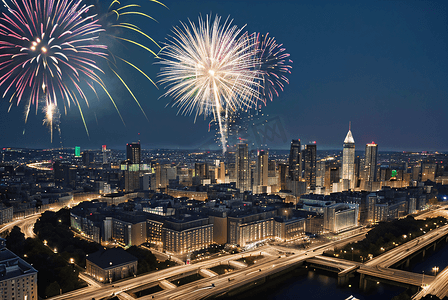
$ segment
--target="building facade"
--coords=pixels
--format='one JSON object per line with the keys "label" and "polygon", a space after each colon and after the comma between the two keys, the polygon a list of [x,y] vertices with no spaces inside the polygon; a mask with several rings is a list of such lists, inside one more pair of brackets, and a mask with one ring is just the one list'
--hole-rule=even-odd
{"label": "building facade", "polygon": [[350,189],[353,189],[355,186],[355,142],[351,130],[349,130],[343,144],[343,151],[342,170],[342,174],[341,178],[347,180],[348,180]]}
{"label": "building facade", "polygon": [[289,178],[294,181],[298,181],[301,177],[302,169],[302,162],[301,143],[300,139],[296,139],[298,140],[292,140],[290,148],[289,163]]}
{"label": "building facade", "polygon": [[237,144],[237,150],[235,154],[235,163],[236,183],[236,187],[242,192],[251,190],[251,182],[249,161],[248,144]]}
{"label": "building facade", "polygon": [[0,299],[34,300],[38,300],[38,292],[37,279],[38,271],[33,268],[32,266],[5,247],[6,240],[0,238]]}
{"label": "building facade", "polygon": [[108,249],[101,249],[94,253],[86,255],[86,273],[95,279],[100,282],[108,283],[137,274],[137,267],[138,259],[121,248],[112,248]]}
{"label": "building facade", "polygon": [[13,207],[6,207],[5,205],[1,204],[0,205],[0,225],[3,224],[11,222],[13,219]]}
{"label": "building facade", "polygon": [[378,149],[378,145],[373,142],[372,143],[366,144],[365,157],[364,174],[365,178],[364,176],[365,181],[376,181],[377,173],[377,163]]}
{"label": "building facade", "polygon": [[316,170],[317,150],[317,146],[315,142],[314,143],[305,145],[305,147],[303,151],[302,150],[303,170],[303,176],[305,180],[306,184],[308,190],[314,190],[316,187]]}

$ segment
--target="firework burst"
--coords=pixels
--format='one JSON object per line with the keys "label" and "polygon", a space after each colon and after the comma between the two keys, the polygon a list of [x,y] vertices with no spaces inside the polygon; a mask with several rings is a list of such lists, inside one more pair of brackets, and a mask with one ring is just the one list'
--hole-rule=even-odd
{"label": "firework burst", "polygon": [[259,34],[253,34],[255,37],[255,45],[254,54],[257,59],[257,67],[260,71],[259,75],[261,91],[260,92],[263,96],[261,99],[265,105],[268,99],[272,101],[274,95],[279,96],[279,90],[283,91],[285,83],[289,85],[289,81],[286,75],[291,73],[292,66],[288,64],[293,62],[289,58],[289,54],[285,53],[285,49],[282,44],[277,44],[275,38],[271,37],[267,34],[263,36]]}
{"label": "firework burst", "polygon": [[221,145],[224,153],[226,149],[226,136],[221,114],[226,115],[228,111],[236,111],[242,108],[250,108],[255,104],[258,98],[258,92],[257,79],[259,72],[256,68],[256,59],[253,52],[253,37],[239,29],[228,20],[220,25],[221,18],[216,16],[213,23],[208,15],[205,20],[199,17],[199,24],[195,25],[190,20],[189,25],[182,23],[180,27],[174,27],[173,34],[161,52],[161,83],[166,85],[167,90],[164,96],[170,96],[174,98],[172,105],[179,107],[179,113],[186,114],[195,114],[195,121],[198,115],[211,116],[218,120],[221,138]]}
{"label": "firework burst", "polygon": [[51,0],[41,0],[37,1],[27,0],[20,1],[10,0],[8,5],[6,0],[2,0],[7,10],[0,15],[0,48],[3,52],[0,56],[0,87],[4,88],[3,98],[10,94],[11,105],[19,105],[22,101],[26,102],[25,123],[33,104],[38,111],[39,99],[44,99],[43,104],[49,107],[55,107],[63,103],[65,110],[73,103],[78,107],[87,132],[88,132],[79,101],[81,99],[88,102],[82,87],[86,84],[94,90],[94,83],[105,86],[100,77],[102,70],[96,66],[97,58],[105,58],[107,46],[97,43],[99,35],[103,30],[94,15],[88,14],[92,6],[83,5],[81,0],[74,1],[64,0],[59,1]]}

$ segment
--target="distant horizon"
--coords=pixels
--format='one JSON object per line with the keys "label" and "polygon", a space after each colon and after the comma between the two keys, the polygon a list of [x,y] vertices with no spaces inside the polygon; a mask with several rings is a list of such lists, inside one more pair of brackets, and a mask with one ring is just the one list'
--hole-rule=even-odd
{"label": "distant horizon", "polygon": [[[217,152],[221,152],[220,148],[213,149],[187,148],[179,148],[161,147],[147,148],[143,147],[140,149],[148,151],[161,150],[190,151],[198,151],[203,152],[208,151]],[[417,153],[422,154],[426,153],[431,154],[448,154],[448,151],[440,151],[420,150],[416,151],[410,150],[392,150],[388,149],[382,150],[379,147],[378,152],[385,153],[395,152],[396,153]],[[9,148],[10,149],[16,149],[39,150],[46,151],[55,150],[74,149],[79,146],[77,146],[48,148],[30,147],[4,146],[6,147],[0,147],[0,150],[4,151]],[[249,147],[249,151],[255,151],[258,149],[262,150],[275,151],[289,151],[289,148],[265,148],[257,147],[253,149]],[[108,150],[121,151],[126,151],[125,145],[122,147],[107,147]],[[317,148],[317,151],[342,151],[342,146],[340,149],[330,148],[325,148],[321,149]],[[101,151],[101,145],[97,148],[81,147],[81,151],[88,150]],[[360,149],[356,149],[355,152],[365,152],[364,148]]]}

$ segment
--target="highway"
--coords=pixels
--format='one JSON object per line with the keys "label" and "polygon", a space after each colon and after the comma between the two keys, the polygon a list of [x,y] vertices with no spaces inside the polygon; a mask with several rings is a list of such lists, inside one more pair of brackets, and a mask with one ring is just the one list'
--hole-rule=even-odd
{"label": "highway", "polygon": [[421,236],[403,244],[396,247],[370,260],[365,263],[366,266],[380,266],[384,268],[389,267],[398,262],[405,259],[412,254],[428,246],[435,241],[443,236],[447,235],[448,231],[448,225],[446,225],[433,230],[432,230]]}
{"label": "highway", "polygon": [[425,296],[429,294],[434,295],[441,299],[442,299],[448,295],[448,267],[441,272],[437,275],[435,279],[431,283],[427,285],[423,285],[422,290],[420,290],[417,294],[413,296],[412,300],[418,300]]}
{"label": "highway", "polygon": [[[101,288],[88,287],[80,289],[51,298],[49,298],[54,300],[59,299],[86,299],[91,300],[92,298],[99,299],[113,294],[111,293],[118,293],[136,288],[145,285],[153,283],[157,283],[165,278],[169,278],[193,271],[195,271],[200,268],[205,268],[215,266],[221,264],[226,264],[231,260],[235,260],[240,258],[243,256],[257,255],[260,253],[260,249],[257,250],[240,254],[228,255],[220,257],[190,265],[183,265],[171,267],[167,269],[153,272],[133,278],[133,277],[111,284],[106,285]],[[262,254],[268,257],[273,256],[261,249]]]}
{"label": "highway", "polygon": [[26,218],[13,221],[4,225],[0,229],[0,233],[10,230],[15,226],[16,226],[20,227],[22,232],[25,234],[25,238],[29,237],[34,238],[35,236],[34,231],[33,233],[34,225],[37,220],[41,215],[40,212],[39,214],[35,214]]}
{"label": "highway", "polygon": [[[88,287],[53,297],[52,300],[99,299],[113,294],[122,293],[145,285],[156,284],[173,277],[178,276],[184,273],[195,272],[199,269],[209,268],[221,264],[229,264],[229,261],[234,261],[238,259],[252,255],[262,255],[265,257],[252,266],[237,269],[232,272],[225,274],[201,279],[197,281],[174,288],[170,288],[157,293],[139,298],[139,300],[152,299],[152,297],[166,299],[196,299],[211,295],[216,295],[233,289],[263,277],[268,276],[289,268],[293,265],[312,257],[322,254],[324,250],[335,246],[339,244],[364,239],[365,233],[360,234],[344,239],[330,242],[316,246],[306,250],[301,250],[267,245],[254,250],[242,253],[218,257],[190,265],[182,265],[147,274],[134,278],[130,278],[117,282],[112,285],[108,284],[101,288]],[[280,254],[286,252],[296,253],[288,256]],[[124,298],[122,294],[119,295]]]}

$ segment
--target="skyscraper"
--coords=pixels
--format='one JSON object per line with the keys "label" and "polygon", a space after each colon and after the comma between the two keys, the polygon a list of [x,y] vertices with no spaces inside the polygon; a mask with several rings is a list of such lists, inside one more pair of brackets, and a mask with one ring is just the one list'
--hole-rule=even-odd
{"label": "skyscraper", "polygon": [[247,144],[238,144],[237,149],[235,153],[235,163],[236,183],[236,187],[242,192],[250,190],[250,183],[251,183],[249,163],[248,146]]}
{"label": "skyscraper", "polygon": [[267,151],[262,150],[258,152],[255,177],[254,183],[255,187],[255,192],[258,193],[263,193],[263,187],[267,187],[268,185],[268,166],[269,168],[268,159],[268,151]]}
{"label": "skyscraper", "polygon": [[126,158],[130,164],[140,164],[141,160],[141,147],[139,143],[133,142],[134,143],[127,144],[126,147],[126,154],[127,154]]}
{"label": "skyscraper", "polygon": [[372,141],[372,143],[368,144],[366,144],[365,157],[365,165],[364,169],[365,179],[367,181],[376,181],[377,173],[377,161],[378,149],[378,145],[376,144]]}
{"label": "skyscraper", "polygon": [[126,166],[125,177],[125,188],[126,192],[131,192],[140,189],[140,175],[141,151],[141,147],[139,143],[134,142],[126,145],[126,163],[125,161]]}
{"label": "skyscraper", "polygon": [[295,180],[299,180],[301,177],[302,167],[301,162],[302,164],[301,149],[301,144],[300,139],[296,140],[292,140],[290,148],[289,165],[289,175],[290,179]]}
{"label": "skyscraper", "polygon": [[355,165],[354,167],[355,159],[355,142],[351,131],[349,127],[349,130],[344,141],[343,148],[342,172],[342,180],[349,180],[349,186],[352,190],[355,186]]}
{"label": "skyscraper", "polygon": [[307,144],[302,152],[303,167],[304,173],[303,177],[304,177],[306,183],[307,189],[309,189],[314,190],[316,186],[316,162],[317,156],[316,158],[317,147],[316,142],[311,143],[313,144]]}

